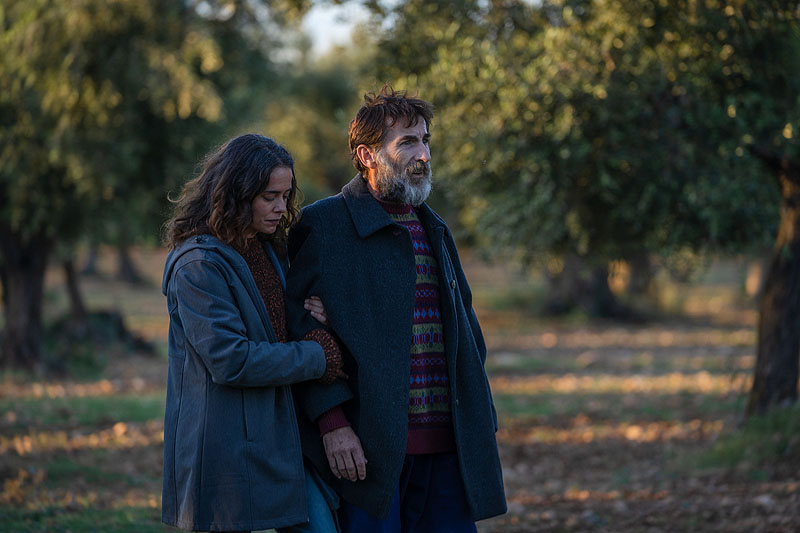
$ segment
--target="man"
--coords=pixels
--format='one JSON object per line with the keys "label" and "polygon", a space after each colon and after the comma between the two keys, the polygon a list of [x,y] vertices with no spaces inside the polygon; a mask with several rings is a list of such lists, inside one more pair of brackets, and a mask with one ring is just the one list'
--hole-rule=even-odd
{"label": "man", "polygon": [[[327,385],[309,382],[296,389],[304,453],[343,496],[339,516],[344,532],[476,531],[474,521],[505,513],[506,507],[495,435],[498,424],[484,367],[486,352],[483,337],[471,304],[471,295],[452,236],[443,220],[424,203],[431,189],[429,127],[433,114],[432,104],[385,87],[376,95],[368,95],[349,127],[350,154],[359,173],[339,194],[307,206],[289,239],[290,271],[287,282],[292,334],[297,338],[336,338],[348,377]],[[329,327],[323,331],[302,308],[305,294],[319,294],[327,311]]]}

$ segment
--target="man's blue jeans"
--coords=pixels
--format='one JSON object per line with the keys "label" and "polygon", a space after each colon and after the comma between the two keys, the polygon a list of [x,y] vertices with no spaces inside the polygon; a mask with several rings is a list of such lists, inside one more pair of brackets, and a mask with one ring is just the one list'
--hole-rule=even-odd
{"label": "man's blue jeans", "polygon": [[445,454],[407,455],[402,469],[400,482],[391,505],[389,515],[384,521],[376,518],[357,506],[341,501],[339,512],[339,520],[343,533],[476,533],[476,527],[472,518],[464,489],[456,453]]}

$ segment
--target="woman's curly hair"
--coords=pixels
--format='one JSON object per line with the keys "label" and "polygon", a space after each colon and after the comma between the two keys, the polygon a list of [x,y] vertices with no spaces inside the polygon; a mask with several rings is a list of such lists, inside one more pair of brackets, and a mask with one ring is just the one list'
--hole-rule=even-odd
{"label": "woman's curly hair", "polygon": [[275,232],[268,237],[277,253],[284,253],[288,229],[295,223],[299,211],[300,195],[294,174],[293,159],[287,150],[272,139],[258,134],[245,134],[232,139],[204,158],[199,176],[187,182],[175,204],[172,216],[164,225],[164,243],[172,249],[193,235],[210,234],[238,249],[245,249],[247,240],[256,236],[251,227],[253,220],[252,201],[267,188],[272,171],[278,167],[288,167],[292,173],[292,186],[287,203],[287,211]]}

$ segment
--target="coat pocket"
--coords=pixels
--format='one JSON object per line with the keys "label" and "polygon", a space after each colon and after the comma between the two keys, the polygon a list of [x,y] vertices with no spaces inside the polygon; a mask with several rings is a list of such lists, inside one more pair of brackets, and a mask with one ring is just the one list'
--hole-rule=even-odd
{"label": "coat pocket", "polygon": [[273,431],[273,427],[276,421],[275,402],[275,389],[271,388],[242,389],[242,408],[245,434],[247,442],[263,441],[269,433]]}

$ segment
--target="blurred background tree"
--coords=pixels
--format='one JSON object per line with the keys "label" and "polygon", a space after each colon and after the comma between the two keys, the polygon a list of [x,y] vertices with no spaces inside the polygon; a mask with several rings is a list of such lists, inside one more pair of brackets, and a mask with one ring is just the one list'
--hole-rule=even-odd
{"label": "blurred background tree", "polygon": [[269,102],[261,115],[263,119],[262,129],[286,146],[294,158],[297,175],[306,204],[338,191],[356,174],[347,154],[349,122],[353,111],[360,103],[355,75],[358,56],[355,51],[338,48],[319,58],[305,57],[303,61],[293,69],[292,75],[285,80],[286,90],[283,98]]}
{"label": "blurred background tree", "polygon": [[[437,104],[434,148],[437,173],[459,214],[459,221],[476,243],[496,253],[513,251],[524,263],[543,266],[551,279],[550,309],[562,312],[578,305],[593,315],[614,316],[624,312],[608,289],[608,261],[624,260],[631,264],[655,254],[666,259],[687,253],[744,251],[762,248],[780,228],[761,303],[758,362],[749,412],[797,398],[797,365],[800,346],[800,228],[797,224],[798,147],[796,131],[800,117],[798,3],[786,2],[693,0],[637,3],[610,0],[464,3],[465,14],[447,2],[410,2],[393,4],[394,28],[378,41],[380,65],[399,86],[414,87]],[[423,60],[417,42],[428,50]],[[386,67],[395,58],[396,71]]]}
{"label": "blurred background tree", "polygon": [[9,1],[0,6],[3,51],[0,67],[0,245],[2,260],[0,264],[5,321],[0,356],[4,365],[32,368],[40,362],[42,295],[45,268],[57,242],[69,268],[71,251],[82,238],[115,243],[123,251],[134,241],[158,242],[159,228],[168,212],[167,191],[179,189],[199,157],[234,129],[254,125],[252,109],[274,94],[285,67],[272,58],[280,48],[279,26],[296,16],[298,2],[278,2],[274,17],[263,4],[245,1],[159,2],[149,0]]}

